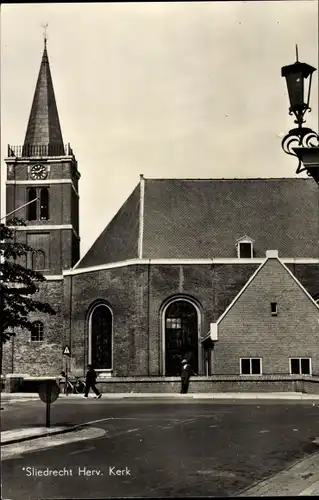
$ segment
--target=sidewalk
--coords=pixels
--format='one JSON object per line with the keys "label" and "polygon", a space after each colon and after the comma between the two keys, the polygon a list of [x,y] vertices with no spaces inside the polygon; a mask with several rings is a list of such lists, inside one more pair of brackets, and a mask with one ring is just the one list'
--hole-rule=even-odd
{"label": "sidewalk", "polygon": [[70,427],[59,427],[38,427],[32,428],[28,427],[26,428],[9,430],[1,432],[1,445],[7,445],[38,438],[41,437],[45,437],[50,435],[59,434],[74,430],[78,426]]}
{"label": "sidewalk", "polygon": [[[253,400],[258,399],[267,400],[288,400],[319,401],[319,394],[310,394],[295,392],[259,393],[241,393],[237,392],[213,393],[190,393],[182,395],[178,393],[145,393],[132,392],[128,393],[102,393],[102,399],[179,399],[186,400],[184,399],[219,400]],[[20,401],[40,400],[38,393],[1,393],[1,403]],[[82,394],[70,394],[67,396],[61,393],[58,399],[68,399],[70,400],[82,398]],[[90,393],[89,398],[94,397]]]}
{"label": "sidewalk", "polygon": [[319,495],[319,452],[316,452],[308,457],[297,462],[284,471],[280,472],[269,478],[241,492],[238,496],[258,497],[263,496],[271,496],[275,497],[280,496],[315,496]]}

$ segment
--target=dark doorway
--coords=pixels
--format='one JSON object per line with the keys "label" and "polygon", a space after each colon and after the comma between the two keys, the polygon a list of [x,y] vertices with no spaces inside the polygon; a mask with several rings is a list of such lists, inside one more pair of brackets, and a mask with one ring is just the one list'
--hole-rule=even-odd
{"label": "dark doorway", "polygon": [[196,308],[190,302],[183,300],[176,300],[167,307],[165,314],[165,376],[179,376],[181,371],[181,362],[184,357],[190,362],[195,372],[198,373],[198,316]]}
{"label": "dark doorway", "polygon": [[93,311],[91,317],[91,363],[95,369],[112,369],[112,314],[109,308],[104,305],[98,305]]}

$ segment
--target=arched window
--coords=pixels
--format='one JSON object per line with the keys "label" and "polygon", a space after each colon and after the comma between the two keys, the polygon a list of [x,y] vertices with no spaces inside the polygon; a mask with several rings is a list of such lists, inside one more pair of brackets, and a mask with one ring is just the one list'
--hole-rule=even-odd
{"label": "arched window", "polygon": [[164,374],[167,376],[176,376],[180,375],[182,358],[186,358],[191,364],[193,369],[197,374],[199,365],[198,360],[199,351],[198,347],[199,325],[199,312],[197,307],[193,303],[188,300],[182,299],[175,299],[164,308],[163,313],[164,341]]}
{"label": "arched window", "polygon": [[34,321],[33,327],[31,333],[31,340],[32,342],[36,342],[43,341],[44,339],[44,327],[42,322],[40,321],[36,321],[35,323]]}
{"label": "arched window", "polygon": [[27,206],[27,220],[32,221],[37,219],[37,199],[36,201],[37,196],[37,192],[35,188],[29,188],[28,190],[28,194],[27,201],[29,202],[33,200],[35,200]]}
{"label": "arched window", "polygon": [[35,270],[42,270],[46,269],[45,266],[45,255],[44,251],[40,250],[36,251],[35,250],[32,254],[32,269]]}
{"label": "arched window", "polygon": [[93,308],[89,317],[89,345],[88,360],[90,364],[92,364],[95,369],[106,370],[112,369],[113,331],[113,316],[110,308],[105,304],[98,304]]}
{"label": "arched window", "polygon": [[48,188],[42,188],[40,191],[40,220],[48,220],[49,218],[49,195]]}

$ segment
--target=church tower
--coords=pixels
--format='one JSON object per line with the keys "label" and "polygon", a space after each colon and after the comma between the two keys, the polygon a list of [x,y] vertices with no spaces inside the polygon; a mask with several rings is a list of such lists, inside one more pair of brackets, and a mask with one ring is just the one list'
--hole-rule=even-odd
{"label": "church tower", "polygon": [[10,213],[22,205],[26,205],[13,215],[26,221],[26,226],[16,226],[17,240],[25,243],[40,251],[28,257],[29,261],[24,264],[49,276],[61,276],[63,271],[74,266],[79,259],[80,240],[79,235],[79,201],[78,182],[80,177],[75,156],[69,144],[65,145],[63,141],[52,80],[47,50],[47,43],[45,37],[43,54],[23,146],[8,146],[8,156],[5,160],[7,167],[6,198],[6,214]]}

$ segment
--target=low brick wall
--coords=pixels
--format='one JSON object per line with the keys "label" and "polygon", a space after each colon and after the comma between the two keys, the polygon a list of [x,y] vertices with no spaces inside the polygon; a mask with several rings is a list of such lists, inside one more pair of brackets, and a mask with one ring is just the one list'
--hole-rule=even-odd
{"label": "low brick wall", "polygon": [[59,384],[59,378],[51,377],[32,377],[20,375],[15,376],[11,376],[6,378],[5,387],[5,391],[11,393],[19,392],[30,393],[39,393],[40,385],[44,380],[48,380],[48,378],[55,380]]}
{"label": "low brick wall", "polygon": [[[266,393],[273,392],[294,392],[319,394],[319,377],[313,377],[296,375],[286,376],[277,375],[267,376],[219,376],[215,375],[208,377],[195,377],[191,378],[189,388],[189,393],[216,393],[239,392],[262,392]],[[98,379],[97,384],[100,390],[105,393],[180,393],[180,377],[110,377],[110,378]],[[41,377],[24,377],[19,384],[6,384],[6,392],[38,392]],[[60,384],[61,390],[63,390],[63,384]]]}
{"label": "low brick wall", "polygon": [[[313,381],[311,377],[306,379],[302,376],[272,376],[251,376],[249,377],[227,376],[194,377],[190,379],[189,393],[209,393],[232,392],[312,392],[317,393],[319,390],[319,377],[317,383]],[[109,393],[176,393],[180,391],[180,377],[153,377],[119,378],[115,377],[98,381],[99,388],[102,392]]]}
{"label": "low brick wall", "polygon": [[304,378],[304,380],[302,382],[303,387],[302,388],[302,392],[312,394],[319,394],[319,377],[306,377],[308,378]]}

